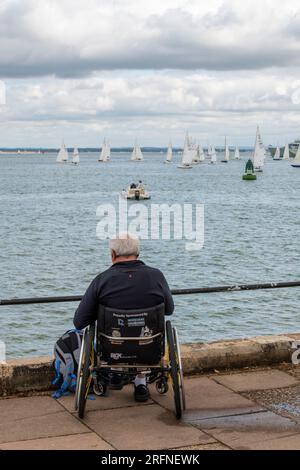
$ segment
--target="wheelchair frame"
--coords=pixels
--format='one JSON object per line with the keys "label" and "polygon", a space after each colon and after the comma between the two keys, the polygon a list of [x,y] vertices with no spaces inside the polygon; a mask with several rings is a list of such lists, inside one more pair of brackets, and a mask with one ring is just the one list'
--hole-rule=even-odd
{"label": "wheelchair frame", "polygon": [[[185,399],[182,367],[179,343],[176,327],[172,327],[171,323],[168,319],[165,323],[164,341],[166,342],[165,353],[158,364],[150,365],[137,363],[133,364],[119,363],[111,365],[103,361],[99,358],[94,346],[95,342],[95,335],[96,327],[94,323],[85,329],[84,332],[78,367],[77,379],[75,397],[75,410],[78,411],[79,418],[83,419],[85,414],[86,401],[90,392],[91,385],[93,384],[93,392],[98,396],[103,396],[106,392],[109,381],[109,373],[114,372],[122,375],[124,385],[131,382],[138,373],[143,372],[148,378],[148,383],[156,383],[156,388],[159,394],[167,394],[169,387],[171,381],[174,395],[175,413],[177,419],[181,419],[183,410],[185,410]],[[142,337],[111,337],[100,332],[100,341],[102,336],[114,342],[118,342],[122,343],[127,341],[148,342],[153,339],[163,335],[163,333],[158,333],[152,336]]]}

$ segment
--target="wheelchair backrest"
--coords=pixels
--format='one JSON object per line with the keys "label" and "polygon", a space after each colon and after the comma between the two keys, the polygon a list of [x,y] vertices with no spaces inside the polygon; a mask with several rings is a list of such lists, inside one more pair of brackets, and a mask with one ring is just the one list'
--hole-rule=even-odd
{"label": "wheelchair backrest", "polygon": [[132,310],[124,310],[107,307],[100,305],[99,308],[97,322],[97,352],[100,356],[100,358],[109,364],[157,364],[160,360],[164,353],[164,303],[160,305],[145,309]]}

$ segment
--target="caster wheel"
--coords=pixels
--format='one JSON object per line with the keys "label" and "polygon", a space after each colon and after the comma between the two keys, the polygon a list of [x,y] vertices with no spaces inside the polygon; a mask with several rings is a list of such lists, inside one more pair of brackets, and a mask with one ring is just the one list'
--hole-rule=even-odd
{"label": "caster wheel", "polygon": [[156,382],[156,389],[159,394],[165,394],[167,393],[169,388],[167,380],[164,378]]}
{"label": "caster wheel", "polygon": [[96,384],[98,385],[93,384],[93,390],[94,394],[98,396],[102,396],[106,394],[107,388],[106,384],[100,382]]}

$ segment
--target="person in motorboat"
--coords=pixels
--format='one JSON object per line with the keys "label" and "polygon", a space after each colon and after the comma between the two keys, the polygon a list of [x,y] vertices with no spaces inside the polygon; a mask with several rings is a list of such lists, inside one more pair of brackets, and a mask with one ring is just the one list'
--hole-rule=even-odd
{"label": "person in motorboat", "polygon": [[[158,269],[147,265],[139,259],[140,249],[140,241],[135,235],[128,233],[122,233],[109,241],[109,245],[112,263],[110,268],[97,275],[91,283],[83,297],[75,313],[74,322],[76,329],[82,329],[96,321],[99,304],[112,308],[123,309],[146,309],[165,303],[165,315],[171,315],[174,310],[174,304],[171,292],[163,273]],[[134,379],[134,396],[136,401],[147,401],[150,396],[145,376],[141,374]],[[121,375],[116,372],[110,377],[110,389],[121,389],[123,385]]]}

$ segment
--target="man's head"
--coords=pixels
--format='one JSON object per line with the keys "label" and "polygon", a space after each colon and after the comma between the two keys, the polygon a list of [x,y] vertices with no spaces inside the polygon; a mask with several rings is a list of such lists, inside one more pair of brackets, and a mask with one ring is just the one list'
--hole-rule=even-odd
{"label": "man's head", "polygon": [[135,260],[138,258],[140,251],[140,242],[138,238],[134,235],[126,232],[127,233],[121,233],[114,238],[110,239],[109,245],[111,252],[111,257],[113,264],[118,262]]}

